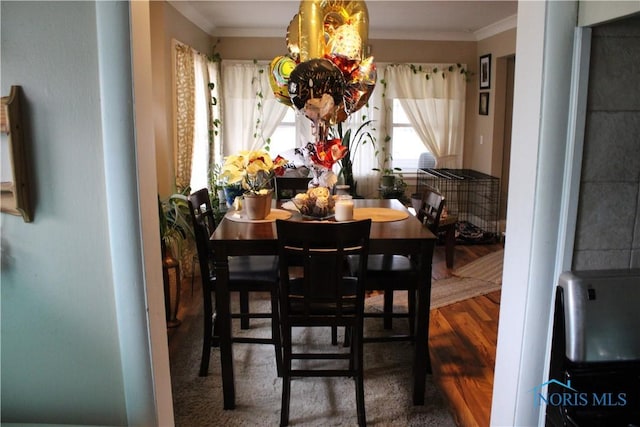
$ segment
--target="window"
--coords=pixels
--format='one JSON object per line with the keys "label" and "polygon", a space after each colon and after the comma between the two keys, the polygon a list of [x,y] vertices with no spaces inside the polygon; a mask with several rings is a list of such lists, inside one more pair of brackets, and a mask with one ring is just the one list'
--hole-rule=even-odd
{"label": "window", "polygon": [[428,151],[411,124],[404,110],[397,99],[393,99],[393,106],[392,135],[392,166],[400,168],[405,172],[409,171],[414,172],[418,166],[418,160],[421,153]]}
{"label": "window", "polygon": [[308,142],[316,140],[312,132],[312,122],[301,113],[299,113],[292,107],[288,107],[284,117],[270,138],[270,152],[273,156],[286,152],[295,148],[304,146]]}
{"label": "window", "polygon": [[285,116],[270,138],[270,154],[276,155],[287,151],[296,147],[296,118],[297,116],[293,108],[288,108]]}

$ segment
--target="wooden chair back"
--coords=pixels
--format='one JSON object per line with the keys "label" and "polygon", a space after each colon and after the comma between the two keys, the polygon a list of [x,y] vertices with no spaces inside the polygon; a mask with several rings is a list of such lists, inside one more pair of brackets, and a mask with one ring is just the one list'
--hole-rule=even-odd
{"label": "wooden chair back", "polygon": [[443,195],[430,189],[423,191],[422,205],[416,213],[416,217],[424,224],[435,234],[438,232],[441,215],[445,205],[445,199]]}
{"label": "wooden chair back", "polygon": [[[280,425],[288,425],[292,377],[352,377],[356,385],[356,407],[359,426],[366,425],[363,373],[363,338],[364,292],[371,220],[362,221],[335,223],[302,222],[275,220],[278,238],[280,277],[279,295],[283,358],[283,375],[281,421]],[[348,334],[349,352],[342,351],[340,347],[327,343],[326,349],[306,349],[293,345],[293,327],[328,327],[345,327],[345,334]],[[359,256],[357,274],[351,275],[348,266],[348,259],[352,256]],[[292,360],[322,360],[326,362],[292,368]],[[327,364],[327,360],[342,361],[343,367],[335,363]],[[302,258],[302,267],[298,266]]]}
{"label": "wooden chair back", "polygon": [[[369,238],[371,220],[340,223],[315,223],[277,220],[276,224],[279,244],[279,250],[281,309],[282,316],[297,324],[304,324],[311,321],[311,317],[323,314],[326,325],[344,325],[345,320],[341,317],[347,314],[352,319],[363,306],[364,284],[365,274],[351,275],[347,267],[348,257],[352,255],[368,254]],[[367,256],[361,256],[358,273],[365,273]],[[292,270],[299,272],[293,277],[289,276]]]}
{"label": "wooden chair back", "polygon": [[[215,219],[210,200],[209,193],[207,187],[190,194],[187,198],[193,227],[200,270],[203,282],[203,290],[205,295],[212,291],[210,279],[213,272],[211,264],[213,254],[208,243],[209,237],[215,229]],[[209,297],[204,299],[211,304]],[[210,311],[213,308],[207,307]]]}
{"label": "wooden chair back", "polygon": [[312,177],[275,177],[276,197],[277,200],[290,199],[294,198],[296,194],[306,192],[310,181]]}
{"label": "wooden chair back", "polygon": [[210,195],[207,188],[202,188],[188,196],[189,205],[192,212],[192,219],[201,217],[209,235],[215,230],[216,226],[215,218],[211,203]]}

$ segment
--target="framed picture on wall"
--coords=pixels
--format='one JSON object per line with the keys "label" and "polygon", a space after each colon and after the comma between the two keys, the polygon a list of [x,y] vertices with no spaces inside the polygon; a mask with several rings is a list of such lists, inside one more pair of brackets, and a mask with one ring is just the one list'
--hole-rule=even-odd
{"label": "framed picture on wall", "polygon": [[491,53],[480,57],[479,75],[480,89],[490,89],[491,67]]}
{"label": "framed picture on wall", "polygon": [[489,92],[481,92],[479,95],[479,114],[482,115],[488,115],[489,111]]}

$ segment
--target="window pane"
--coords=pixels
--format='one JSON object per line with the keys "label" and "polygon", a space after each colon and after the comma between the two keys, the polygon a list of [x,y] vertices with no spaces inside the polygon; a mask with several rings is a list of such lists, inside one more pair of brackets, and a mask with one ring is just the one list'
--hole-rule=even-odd
{"label": "window pane", "polygon": [[411,125],[399,101],[394,98],[393,105],[393,122],[392,145],[392,164],[394,168],[398,167],[407,172],[414,172],[418,166],[418,159],[421,153],[428,151]]}
{"label": "window pane", "polygon": [[393,167],[399,167],[403,169],[403,171],[409,171],[413,172],[418,167],[418,159],[421,153],[428,151],[419,138],[413,128],[409,127],[398,127],[394,126],[393,133],[393,145],[392,149]]}
{"label": "window pane", "polygon": [[410,125],[409,119],[406,115],[404,110],[401,105],[398,99],[394,99],[393,102],[393,121],[394,125],[397,124],[405,124]]}
{"label": "window pane", "polygon": [[296,143],[297,136],[296,135],[296,121],[300,116],[302,119],[309,120],[295,113],[294,108],[288,108],[288,109],[283,119],[270,138],[271,141],[270,146],[270,154],[275,157],[277,155],[292,149],[296,148],[297,144]]}
{"label": "window pane", "polygon": [[296,134],[296,130],[295,126],[291,125],[282,125],[278,126],[271,137],[270,150],[270,155],[275,156],[289,150],[295,148]]}

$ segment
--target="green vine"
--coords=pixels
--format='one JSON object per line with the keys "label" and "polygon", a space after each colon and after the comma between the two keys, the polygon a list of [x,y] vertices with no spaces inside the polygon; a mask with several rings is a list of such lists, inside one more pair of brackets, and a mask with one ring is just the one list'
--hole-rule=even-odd
{"label": "green vine", "polygon": [[[214,142],[215,137],[219,135],[220,130],[222,123],[219,117],[214,117],[213,112],[213,107],[218,106],[218,99],[214,94],[215,82],[209,82],[208,87],[210,94],[211,101],[210,104],[210,108],[209,139],[210,148],[213,148]],[[212,54],[207,57],[209,61],[217,64],[221,64],[222,59],[220,52],[216,52],[216,48],[220,42],[220,39],[218,39],[212,48]]]}
{"label": "green vine", "polygon": [[270,138],[264,138],[264,136],[262,124],[264,116],[264,92],[261,75],[264,74],[264,69],[260,68],[257,59],[253,60],[256,74],[252,77],[252,85],[256,85],[257,87],[255,94],[256,98],[256,106],[258,113],[254,127],[253,138],[262,142],[262,147],[269,153],[271,140]]}
{"label": "green vine", "polygon": [[[208,128],[209,142],[209,152],[213,154],[215,145],[215,139],[219,136],[222,123],[220,117],[214,117],[214,107],[218,105],[218,100],[214,92],[216,85],[212,80],[208,85],[210,93],[210,97],[209,114],[210,120]],[[211,203],[214,208],[214,215],[216,215],[216,221],[220,220],[220,213],[219,206],[220,202],[218,194],[219,184],[218,180],[220,165],[214,163],[214,156],[210,156],[209,175],[208,184]],[[218,65],[218,68],[222,60],[221,54],[215,50],[220,42],[219,38],[212,48],[212,54],[208,56],[208,60]]]}
{"label": "green vine", "polygon": [[427,69],[420,65],[408,64],[410,68],[414,74],[423,73],[426,80],[430,80],[433,75],[440,73],[443,79],[446,79],[447,75],[456,72],[464,76],[467,82],[473,74],[466,69],[460,64],[458,63],[454,65],[450,65],[444,69],[438,69],[438,67],[434,67],[431,69]]}

